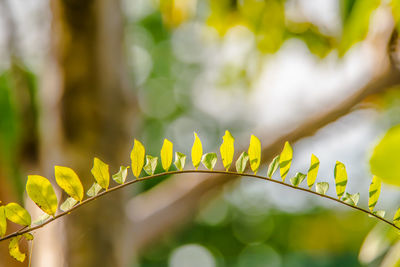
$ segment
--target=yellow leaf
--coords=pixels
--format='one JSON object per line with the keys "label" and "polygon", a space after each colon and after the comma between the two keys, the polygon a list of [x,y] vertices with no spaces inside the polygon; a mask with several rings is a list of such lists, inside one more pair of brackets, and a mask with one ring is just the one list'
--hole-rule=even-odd
{"label": "yellow leaf", "polygon": [[311,157],[311,162],[310,167],[308,171],[307,178],[307,183],[310,189],[311,189],[315,182],[317,177],[320,162],[319,160],[313,153]]}
{"label": "yellow leaf", "polygon": [[335,163],[334,173],[336,188],[337,195],[339,199],[342,197],[345,191],[347,183],[347,174],[346,169],[344,164],[338,161]]}
{"label": "yellow leaf", "polygon": [[5,208],[4,206],[0,206],[0,237],[3,237],[5,235],[7,228],[7,223],[6,219]]}
{"label": "yellow leaf", "polygon": [[261,145],[260,141],[256,136],[252,135],[251,135],[249,148],[248,149],[248,154],[251,168],[256,175],[257,172],[260,164],[261,156]]}
{"label": "yellow leaf", "polygon": [[197,169],[201,162],[202,157],[203,153],[202,145],[201,141],[198,136],[197,133],[194,133],[194,137],[195,139],[192,148],[191,154],[193,166]]}
{"label": "yellow leaf", "polygon": [[381,180],[379,177],[375,176],[373,176],[373,178],[369,188],[369,196],[368,207],[372,212],[376,205],[380,195],[381,185]]}
{"label": "yellow leaf", "polygon": [[48,179],[39,175],[29,175],[28,180],[26,186],[26,190],[29,197],[34,201],[36,205],[40,208],[46,213],[50,215],[54,216],[57,210],[58,202],[57,197],[53,188],[51,184]]}
{"label": "yellow leaf", "polygon": [[84,194],[84,190],[81,181],[75,171],[68,167],[59,166],[55,166],[54,168],[55,172],[55,178],[58,185],[69,195],[78,201],[82,201]]}
{"label": "yellow leaf", "polygon": [[139,177],[143,167],[144,163],[145,153],[145,149],[141,142],[135,139],[133,148],[131,152],[131,162],[133,175],[137,178]]}
{"label": "yellow leaf", "polygon": [[18,261],[20,262],[24,262],[26,256],[23,252],[22,254],[19,248],[19,242],[22,236],[20,234],[19,236],[12,238],[9,245],[9,254]]}
{"label": "yellow leaf", "polygon": [[172,163],[173,155],[173,143],[168,140],[169,139],[164,139],[164,142],[161,151],[161,160],[163,169],[164,169],[167,173]]}
{"label": "yellow leaf", "polygon": [[24,226],[29,226],[31,223],[31,217],[27,210],[20,206],[19,204],[15,203],[10,203],[6,205],[5,210],[7,219],[17,224]]}
{"label": "yellow leaf", "polygon": [[400,227],[400,207],[396,212],[393,219],[393,223],[397,226]]}
{"label": "yellow leaf", "polygon": [[223,142],[220,147],[220,152],[223,164],[226,171],[228,171],[231,165],[233,159],[234,153],[234,139],[231,134],[227,129],[225,132],[225,134],[223,137]]}
{"label": "yellow leaf", "polygon": [[282,180],[284,181],[289,171],[291,164],[293,155],[293,151],[291,145],[288,143],[290,142],[285,142],[284,148],[283,149],[280,155],[279,161],[280,173]]}
{"label": "yellow leaf", "polygon": [[109,186],[110,177],[109,170],[109,166],[105,163],[96,157],[94,159],[94,164],[92,170],[91,168],[91,172],[95,179],[98,184],[103,188],[107,190]]}

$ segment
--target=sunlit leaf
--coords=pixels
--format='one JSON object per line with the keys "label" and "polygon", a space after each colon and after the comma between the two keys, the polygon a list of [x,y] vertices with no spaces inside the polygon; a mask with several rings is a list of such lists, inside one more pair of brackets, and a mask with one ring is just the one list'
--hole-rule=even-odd
{"label": "sunlit leaf", "polygon": [[59,166],[55,166],[55,178],[57,183],[68,195],[72,197],[78,201],[82,201],[84,194],[84,190],[81,182],[77,174],[71,168]]}
{"label": "sunlit leaf", "polygon": [[105,163],[98,158],[96,156],[94,159],[93,169],[92,167],[91,172],[95,179],[97,183],[98,184],[103,188],[107,190],[109,186],[110,176],[109,172],[109,168],[108,164]]}
{"label": "sunlit leaf", "polygon": [[317,193],[325,195],[329,188],[329,183],[325,182],[320,182],[316,183],[316,191]]}
{"label": "sunlit leaf", "polygon": [[203,165],[208,169],[212,171],[215,166],[217,161],[217,157],[216,153],[207,153],[203,155],[202,160]]}
{"label": "sunlit leaf", "polygon": [[260,164],[261,156],[261,145],[260,141],[256,136],[252,135],[251,135],[249,148],[248,149],[248,154],[251,168],[255,175],[257,172]]}
{"label": "sunlit leaf", "polygon": [[26,190],[29,197],[33,200],[36,205],[46,213],[50,215],[54,216],[57,210],[58,204],[57,197],[53,188],[50,182],[44,177],[37,175],[29,175],[26,186]]}
{"label": "sunlit leaf", "polygon": [[92,186],[89,189],[86,194],[90,197],[96,196],[100,191],[103,188],[100,185],[95,182],[94,182]]}
{"label": "sunlit leaf", "polygon": [[143,169],[144,169],[147,174],[150,175],[154,175],[155,170],[156,170],[158,159],[158,157],[154,157],[149,155],[146,155],[146,163]]}
{"label": "sunlit leaf", "polygon": [[225,132],[225,134],[223,137],[223,142],[220,147],[220,152],[224,168],[228,171],[231,165],[233,159],[234,153],[234,139],[231,134],[227,129]]}
{"label": "sunlit leaf", "polygon": [[145,153],[145,149],[141,142],[135,139],[133,148],[131,152],[131,162],[133,175],[137,178],[139,177],[143,167],[144,163]]}
{"label": "sunlit leaf", "polygon": [[20,206],[19,204],[15,203],[10,203],[6,205],[5,210],[6,215],[7,219],[17,224],[24,226],[29,226],[31,223],[31,217],[27,210]]}
{"label": "sunlit leaf", "polygon": [[30,233],[24,233],[23,236],[27,241],[32,241],[34,238],[34,236]]}
{"label": "sunlit leaf", "polygon": [[370,185],[369,190],[369,194],[368,207],[372,212],[376,205],[380,195],[381,185],[381,180],[379,177],[375,176],[374,176]]}
{"label": "sunlit leaf", "polygon": [[172,163],[173,155],[173,143],[168,140],[169,139],[164,139],[164,142],[161,151],[161,161],[163,169],[164,169],[167,173]]}
{"label": "sunlit leaf", "polygon": [[121,184],[125,183],[127,177],[128,171],[129,166],[120,166],[120,168],[118,172],[116,174],[112,175],[113,180],[118,183]]}
{"label": "sunlit leaf", "polygon": [[400,124],[390,129],[374,149],[373,153],[370,159],[370,164],[371,172],[375,175],[381,178],[383,182],[389,184],[393,185],[400,186],[400,166],[399,162],[400,140]]}
{"label": "sunlit leaf", "polygon": [[313,154],[312,153],[310,167],[308,171],[307,178],[307,183],[309,188],[311,189],[315,182],[317,177],[320,162],[319,159]]}
{"label": "sunlit leaf", "polygon": [[271,178],[277,169],[279,165],[279,160],[280,156],[279,155],[277,156],[273,159],[269,165],[267,173],[267,177]]}
{"label": "sunlit leaf", "polygon": [[19,246],[19,242],[22,236],[22,234],[11,239],[9,246],[9,254],[15,259],[20,262],[24,262],[26,256],[25,255],[25,254],[20,251]]}
{"label": "sunlit leaf", "polygon": [[400,207],[396,212],[393,219],[393,223],[397,226],[400,226]]}
{"label": "sunlit leaf", "polygon": [[247,163],[249,159],[247,152],[242,152],[237,161],[236,162],[236,169],[238,173],[243,173],[245,171]]}
{"label": "sunlit leaf", "polygon": [[292,185],[296,186],[300,185],[302,181],[306,178],[306,175],[302,173],[298,172],[294,177],[290,178],[290,183],[291,181]]}
{"label": "sunlit leaf", "polygon": [[352,205],[356,206],[358,203],[360,195],[359,193],[354,194],[350,194],[346,192],[344,197],[343,197],[342,201],[351,205]]}
{"label": "sunlit leaf", "polygon": [[293,151],[291,145],[288,143],[290,142],[285,142],[284,148],[283,149],[280,155],[279,161],[280,173],[282,180],[284,181],[289,171],[291,164],[293,155]]}
{"label": "sunlit leaf", "polygon": [[347,174],[346,169],[344,164],[338,161],[337,161],[335,165],[334,172],[335,182],[336,188],[336,192],[339,199],[342,197],[345,191],[347,183]]}
{"label": "sunlit leaf", "polygon": [[0,238],[4,236],[6,232],[7,228],[7,223],[6,219],[5,208],[4,206],[0,206]]}
{"label": "sunlit leaf", "polygon": [[186,155],[182,153],[178,152],[175,152],[175,159],[174,164],[178,170],[182,171],[184,168],[186,159]]}
{"label": "sunlit leaf", "polygon": [[[379,217],[384,218],[386,212],[383,210],[379,210],[377,211],[373,211],[371,212]],[[369,217],[372,217],[370,214]]]}
{"label": "sunlit leaf", "polygon": [[202,158],[203,152],[202,145],[201,141],[198,136],[197,133],[194,133],[194,137],[195,139],[192,147],[191,154],[193,166],[197,169],[200,164]]}
{"label": "sunlit leaf", "polygon": [[73,206],[75,206],[76,203],[78,203],[78,201],[71,197],[68,198],[60,205],[60,209],[65,212],[66,211],[70,210]]}
{"label": "sunlit leaf", "polygon": [[47,220],[51,218],[51,216],[45,213],[44,213],[40,216],[39,217],[39,218],[35,220],[32,224],[36,225],[40,225],[47,221]]}

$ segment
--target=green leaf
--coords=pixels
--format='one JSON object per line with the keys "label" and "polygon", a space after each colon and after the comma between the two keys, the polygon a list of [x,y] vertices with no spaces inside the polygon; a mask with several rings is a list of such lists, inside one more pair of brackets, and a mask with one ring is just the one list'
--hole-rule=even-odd
{"label": "green leaf", "polygon": [[[386,212],[383,210],[379,210],[377,211],[372,211],[372,213],[382,218],[384,218]],[[373,217],[374,216],[368,215],[369,217]]]}
{"label": "green leaf", "polygon": [[135,139],[133,148],[131,152],[131,163],[133,175],[137,178],[139,177],[143,167],[144,163],[145,153],[145,149],[141,142]]}
{"label": "green leaf", "polygon": [[207,153],[203,155],[202,160],[203,165],[208,169],[212,171],[215,166],[217,161],[217,157],[216,153]]}
{"label": "green leaf", "polygon": [[290,142],[285,142],[284,148],[283,149],[280,155],[279,161],[280,173],[282,180],[284,181],[289,171],[291,164],[293,155],[293,151],[291,145],[288,143]]}
{"label": "green leaf", "polygon": [[191,154],[193,166],[194,166],[196,170],[200,164],[202,158],[203,152],[202,145],[201,141],[198,136],[197,133],[194,132],[194,137],[195,139],[192,147]]}
{"label": "green leaf", "polygon": [[308,171],[307,178],[307,183],[309,188],[311,189],[314,184],[316,180],[320,163],[319,159],[313,154],[312,154],[311,158],[311,162],[310,167]]}
{"label": "green leaf", "polygon": [[22,236],[22,234],[11,239],[9,246],[9,254],[15,259],[20,262],[24,262],[26,256],[23,252],[22,254],[19,248],[19,242]]}
{"label": "green leaf", "polygon": [[271,178],[277,169],[279,165],[279,160],[280,156],[278,154],[271,162],[269,165],[267,173],[267,177]]}
{"label": "green leaf", "polygon": [[128,172],[128,170],[129,166],[120,166],[120,168],[118,172],[116,174],[112,175],[113,180],[118,183],[120,184],[124,184],[126,180]]}
{"label": "green leaf", "polygon": [[95,179],[97,183],[98,184],[103,188],[106,190],[107,190],[109,186],[110,176],[109,172],[109,168],[108,164],[105,163],[96,157],[94,159],[94,164],[92,170],[91,168],[91,172]]}
{"label": "green leaf", "polygon": [[75,206],[76,203],[78,203],[78,201],[71,197],[68,198],[61,204],[60,209],[65,212],[66,211],[70,210],[73,206]]}
{"label": "green leaf", "polygon": [[41,216],[32,223],[35,225],[40,225],[47,221],[47,220],[51,218],[51,216],[45,213],[44,212]]}
{"label": "green leaf", "polygon": [[7,228],[7,223],[6,219],[5,208],[4,206],[0,206],[0,238],[4,236],[6,232]]}
{"label": "green leaf", "polygon": [[400,207],[396,212],[393,219],[393,223],[397,226],[399,227],[400,225]]}
{"label": "green leaf", "polygon": [[242,152],[237,161],[236,162],[236,169],[238,173],[243,173],[245,171],[247,163],[249,159],[247,152]]}
{"label": "green leaf", "polygon": [[255,175],[257,172],[260,164],[261,156],[261,145],[260,141],[256,136],[252,135],[251,135],[249,148],[248,149],[248,154],[251,168]]}
{"label": "green leaf", "polygon": [[373,178],[369,188],[369,195],[368,206],[371,212],[375,207],[376,205],[380,195],[381,185],[381,180],[379,177],[375,176],[373,176]]}
{"label": "green leaf", "polygon": [[225,134],[223,137],[223,142],[220,147],[220,152],[224,168],[228,171],[231,165],[233,159],[234,153],[234,139],[231,134],[227,129],[225,132]]}
{"label": "green leaf", "polygon": [[24,226],[29,226],[31,223],[31,217],[27,210],[20,206],[19,204],[15,203],[10,203],[6,205],[5,210],[6,215],[7,219],[17,224]]}
{"label": "green leaf", "polygon": [[145,172],[149,175],[154,175],[155,170],[156,170],[158,159],[158,157],[154,157],[149,155],[146,155],[146,165],[144,167]]}
{"label": "green leaf", "polygon": [[84,194],[84,189],[82,185],[81,181],[75,171],[70,168],[66,167],[58,166],[54,166],[55,172],[55,178],[57,183],[68,195],[72,197],[78,201],[82,201]]}
{"label": "green leaf", "polygon": [[300,185],[302,181],[306,178],[306,175],[302,173],[298,172],[294,177],[290,178],[290,180],[292,184],[292,185],[296,186]]}
{"label": "green leaf", "polygon": [[360,195],[359,193],[354,194],[350,194],[346,192],[344,197],[343,197],[342,201],[351,205],[352,205],[356,206],[358,203]]}
{"label": "green leaf", "polygon": [[370,159],[370,164],[371,172],[375,175],[381,178],[383,182],[389,184],[393,185],[400,186],[400,166],[399,162],[400,140],[400,124],[390,129],[374,149],[373,153]]}
{"label": "green leaf", "polygon": [[99,193],[102,188],[100,185],[95,182],[93,184],[87,192],[86,194],[90,197],[94,197],[95,196]]}
{"label": "green leaf", "polygon": [[26,190],[29,197],[34,201],[36,205],[40,208],[46,213],[50,215],[54,216],[57,210],[58,202],[57,197],[53,188],[50,182],[44,177],[37,175],[29,175],[28,180],[26,186]]}
{"label": "green leaf", "polygon": [[316,185],[316,191],[317,193],[325,195],[329,188],[329,183],[325,182],[318,182]]}
{"label": "green leaf", "polygon": [[172,163],[173,155],[173,143],[168,140],[169,139],[164,139],[164,142],[161,151],[161,161],[163,169],[164,169],[167,173]]}
{"label": "green leaf", "polygon": [[335,166],[334,170],[334,174],[336,187],[336,192],[339,199],[341,199],[345,191],[347,183],[347,173],[344,164],[338,161],[337,160]]}
{"label": "green leaf", "polygon": [[182,153],[178,152],[175,152],[175,159],[174,164],[178,170],[179,169],[181,172],[184,168],[186,159],[186,155]]}

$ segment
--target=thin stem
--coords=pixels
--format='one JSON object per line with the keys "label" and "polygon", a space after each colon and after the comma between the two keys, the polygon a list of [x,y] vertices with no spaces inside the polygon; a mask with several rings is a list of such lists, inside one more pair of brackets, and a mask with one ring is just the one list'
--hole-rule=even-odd
{"label": "thin stem", "polygon": [[216,174],[237,176],[255,178],[268,181],[288,187],[293,189],[303,191],[324,198],[328,199],[357,210],[376,218],[381,221],[399,230],[400,228],[393,223],[375,214],[368,210],[349,204],[338,199],[327,195],[321,194],[312,190],[300,187],[295,186],[281,181],[258,175],[246,173],[240,173],[228,171],[206,170],[184,170],[182,171],[173,171],[161,173],[129,181],[111,188],[81,202],[75,206],[68,210],[58,214],[47,221],[39,225],[29,228],[25,229],[23,228],[0,239],[0,242],[25,233],[31,232],[38,229],[43,227],[51,222],[60,218],[72,212],[80,207],[101,197],[112,192],[125,187],[132,184],[139,182],[156,178],[161,177],[167,175],[171,175],[189,173],[199,173]]}

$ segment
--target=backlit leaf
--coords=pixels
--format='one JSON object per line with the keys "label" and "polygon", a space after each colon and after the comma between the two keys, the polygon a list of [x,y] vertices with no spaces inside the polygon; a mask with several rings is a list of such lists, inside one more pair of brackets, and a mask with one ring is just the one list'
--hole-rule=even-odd
{"label": "backlit leaf", "polygon": [[325,195],[329,188],[329,183],[325,182],[320,182],[316,183],[316,191],[317,193]]}
{"label": "backlit leaf", "polygon": [[273,159],[269,165],[267,173],[267,177],[271,178],[277,169],[279,165],[279,160],[280,156],[279,155],[277,156]]}
{"label": "backlit leaf", "polygon": [[249,159],[247,152],[242,152],[237,161],[236,162],[236,169],[238,173],[243,173],[245,171],[247,163]]}
{"label": "backlit leaf", "polygon": [[163,169],[164,169],[167,173],[172,163],[173,155],[173,143],[168,140],[169,139],[164,139],[164,142],[161,151],[161,161]]}
{"label": "backlit leaf", "polygon": [[249,148],[248,149],[248,154],[251,168],[255,175],[257,172],[260,164],[261,156],[261,145],[260,141],[256,136],[252,135],[251,135]]}
{"label": "backlit leaf", "polygon": [[393,219],[393,223],[397,226],[400,226],[400,207],[396,212]]}
{"label": "backlit leaf", "polygon": [[194,166],[196,170],[200,164],[202,158],[203,152],[202,145],[201,141],[198,136],[197,133],[194,133],[194,137],[195,139],[192,147],[191,154],[193,166]]}
{"label": "backlit leaf", "polygon": [[334,172],[335,181],[336,187],[336,192],[339,199],[342,197],[345,191],[347,183],[347,173],[344,164],[338,161],[337,161],[335,165]]}
{"label": "backlit leaf", "polygon": [[0,206],[0,238],[4,236],[6,232],[7,228],[7,223],[6,219],[5,208],[4,206]]}
{"label": "backlit leaf", "polygon": [[[383,210],[379,210],[377,211],[373,211],[371,212],[379,217],[384,218],[386,212]],[[371,217],[373,216],[369,215],[367,216]]]}
{"label": "backlit leaf", "polygon": [[72,197],[78,201],[82,201],[84,194],[84,190],[81,182],[77,174],[71,168],[59,166],[55,166],[55,178],[57,183],[68,195]]}
{"label": "backlit leaf", "polygon": [[376,205],[380,195],[381,185],[381,180],[379,177],[375,176],[374,176],[370,185],[369,190],[369,194],[368,207],[372,212]]}
{"label": "backlit leaf", "polygon": [[223,165],[227,172],[228,171],[231,165],[233,159],[234,153],[234,139],[231,134],[228,130],[225,131],[225,135],[223,137],[223,142],[220,147],[220,151],[221,157],[223,164]]}
{"label": "backlit leaf", "polygon": [[107,190],[109,186],[110,176],[109,172],[109,168],[108,164],[105,163],[98,158],[96,156],[94,159],[93,169],[92,167],[91,172],[95,179],[97,183],[98,184],[103,188]]}
{"label": "backlit leaf", "polygon": [[144,169],[147,174],[150,175],[154,175],[155,170],[156,170],[158,159],[158,157],[154,157],[149,155],[146,155],[146,163],[143,169]]}
{"label": "backlit leaf", "polygon": [[217,161],[217,157],[216,153],[205,153],[202,158],[202,162],[205,167],[210,170],[213,170]]}
{"label": "backlit leaf", "polygon": [[36,205],[40,208],[46,213],[50,215],[54,216],[57,210],[58,204],[57,197],[53,188],[50,182],[44,177],[37,175],[29,175],[26,186],[26,190],[29,197],[34,201]]}
{"label": "backlit leaf", "polygon": [[15,259],[20,262],[24,262],[26,256],[25,255],[25,254],[20,251],[19,246],[19,242],[22,236],[22,234],[11,239],[9,246],[9,254]]}
{"label": "backlit leaf", "polygon": [[30,233],[24,233],[23,236],[27,241],[32,241],[34,238],[34,236]]}
{"label": "backlit leaf", "polygon": [[5,210],[6,215],[7,219],[17,224],[24,226],[29,226],[31,223],[31,217],[27,210],[20,206],[19,204],[15,203],[10,203],[6,205]]}
{"label": "backlit leaf", "polygon": [[359,193],[354,194],[350,194],[346,192],[344,197],[343,197],[342,201],[351,205],[352,205],[356,206],[358,203],[360,195]]}
{"label": "backlit leaf", "polygon": [[289,142],[285,142],[284,148],[283,149],[280,155],[279,161],[280,173],[282,180],[284,181],[289,171],[291,164],[292,160],[293,152],[291,145],[290,146]]}
{"label": "backlit leaf", "polygon": [[128,171],[129,166],[120,166],[120,168],[118,172],[116,174],[112,175],[113,180],[118,183],[121,184],[125,183],[127,177]]}
{"label": "backlit leaf", "polygon": [[36,225],[40,225],[47,221],[47,220],[51,218],[51,216],[45,213],[43,213],[43,214],[39,216],[39,218],[34,221],[33,224]]}
{"label": "backlit leaf", "polygon": [[300,185],[302,181],[306,178],[306,175],[302,173],[298,172],[294,177],[290,178],[290,180],[292,184],[292,185],[296,186]]}
{"label": "backlit leaf", "polygon": [[319,159],[313,154],[312,153],[310,167],[308,171],[307,178],[307,183],[309,188],[311,189],[315,182],[317,177],[320,162]]}
{"label": "backlit leaf", "polygon": [[75,206],[76,203],[78,203],[78,201],[71,197],[67,198],[62,204],[61,203],[60,210],[64,211],[64,212],[69,210],[74,206]]}
{"label": "backlit leaf", "polygon": [[90,197],[96,196],[100,191],[103,188],[100,185],[95,182],[94,182],[92,186],[89,189],[86,194]]}
{"label": "backlit leaf", "polygon": [[141,142],[135,139],[133,148],[131,152],[131,162],[133,175],[137,178],[139,177],[143,167],[144,163],[145,153],[145,149]]}
{"label": "backlit leaf", "polygon": [[182,153],[178,152],[175,152],[175,159],[174,164],[178,170],[182,171],[185,165],[186,157],[186,155]]}

